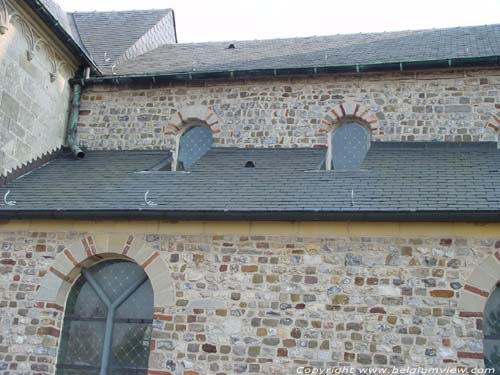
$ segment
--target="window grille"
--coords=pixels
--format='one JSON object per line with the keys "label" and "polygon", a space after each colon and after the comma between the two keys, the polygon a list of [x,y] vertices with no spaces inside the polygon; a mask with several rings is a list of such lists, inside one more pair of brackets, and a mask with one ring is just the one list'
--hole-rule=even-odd
{"label": "window grille", "polygon": [[352,122],[343,124],[333,131],[331,142],[332,169],[345,170],[359,169],[368,151],[370,144],[370,135],[368,129],[364,126],[358,123]]}
{"label": "window grille", "polygon": [[212,132],[207,126],[193,126],[183,133],[179,142],[179,146],[177,168],[179,170],[187,170],[209,150],[213,142]]}
{"label": "window grille", "polygon": [[89,269],[85,269],[70,291],[66,307],[57,366],[57,375],[147,375],[149,352],[149,346],[152,328],[153,308],[153,293],[150,281],[142,268],[134,263],[119,260],[103,262]]}

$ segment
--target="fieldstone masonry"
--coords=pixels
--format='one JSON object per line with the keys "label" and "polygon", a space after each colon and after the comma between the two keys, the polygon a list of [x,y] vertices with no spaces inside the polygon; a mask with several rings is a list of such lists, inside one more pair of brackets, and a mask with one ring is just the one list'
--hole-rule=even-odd
{"label": "fieldstone masonry", "polygon": [[499,262],[499,238],[395,236],[313,236],[213,234],[178,234],[140,233],[118,236],[66,231],[36,232],[0,232],[0,280],[2,312],[0,330],[0,374],[53,375],[64,308],[63,300],[52,301],[43,290],[51,273],[63,279],[67,276],[78,277],[78,264],[84,261],[87,267],[100,259],[96,256],[123,257],[129,252],[141,254],[139,263],[146,268],[160,259],[171,279],[171,298],[156,306],[149,373],[158,375],[293,374],[299,366],[399,367],[403,366],[482,367],[482,313],[459,306],[464,293],[471,291],[474,268],[489,261]]}
{"label": "fieldstone masonry", "polygon": [[[332,111],[342,104],[354,110],[358,105],[371,111],[367,122],[371,122],[373,139],[385,141],[496,141],[500,117],[500,76],[498,71],[482,69],[454,71],[351,75],[308,78],[279,79],[263,81],[257,80],[226,82],[209,81],[180,85],[150,87],[146,88],[103,85],[85,86],[80,114],[79,135],[80,142],[90,149],[174,149],[176,142],[174,127],[179,127],[179,116],[193,107],[205,107],[204,113],[212,111],[217,119],[214,135],[216,147],[321,147],[327,145],[327,133],[337,118]],[[200,122],[212,123],[211,119],[199,118]]]}

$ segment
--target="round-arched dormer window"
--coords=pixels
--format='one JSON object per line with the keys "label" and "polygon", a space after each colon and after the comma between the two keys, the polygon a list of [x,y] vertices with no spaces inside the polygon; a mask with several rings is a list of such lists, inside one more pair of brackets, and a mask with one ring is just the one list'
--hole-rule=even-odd
{"label": "round-arched dormer window", "polygon": [[370,134],[368,129],[363,125],[357,122],[345,122],[332,131],[330,147],[331,169],[340,170],[351,170],[360,168],[365,158],[370,146]]}
{"label": "round-arched dormer window", "polygon": [[211,130],[207,126],[201,125],[195,125],[190,127],[185,131],[184,131],[180,137],[178,145],[177,164],[177,170],[187,170],[197,161],[208,152],[211,147],[213,142],[213,138]]}

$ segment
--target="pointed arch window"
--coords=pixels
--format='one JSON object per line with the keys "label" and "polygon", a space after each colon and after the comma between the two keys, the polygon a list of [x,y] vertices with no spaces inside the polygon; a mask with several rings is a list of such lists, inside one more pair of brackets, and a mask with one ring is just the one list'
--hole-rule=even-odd
{"label": "pointed arch window", "polygon": [[57,365],[57,375],[106,375],[147,374],[149,351],[153,314],[153,292],[151,284],[144,270],[136,264],[128,261],[117,260],[103,262],[89,269],[84,269],[80,277],[73,286],[68,297],[64,319]]}
{"label": "pointed arch window", "polygon": [[486,368],[494,368],[496,373],[500,372],[500,288],[498,285],[491,294],[485,307],[483,321],[484,322],[483,326],[484,342],[483,346],[484,350],[484,362]]}
{"label": "pointed arch window", "polygon": [[331,132],[330,147],[329,153],[330,159],[328,164],[330,169],[341,170],[348,170],[359,169],[365,158],[370,146],[370,132],[365,126],[357,122],[345,122]]}
{"label": "pointed arch window", "polygon": [[213,141],[212,133],[209,127],[202,125],[194,125],[183,132],[179,140],[178,149],[177,166],[177,170],[187,170],[197,161],[208,152],[212,145]]}

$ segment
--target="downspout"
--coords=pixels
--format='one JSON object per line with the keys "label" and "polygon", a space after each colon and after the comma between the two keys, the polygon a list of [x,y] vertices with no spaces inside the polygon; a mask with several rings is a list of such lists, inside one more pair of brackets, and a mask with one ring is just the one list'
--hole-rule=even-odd
{"label": "downspout", "polygon": [[74,155],[79,159],[83,159],[85,156],[85,154],[77,142],[77,125],[79,117],[79,113],[81,94],[81,84],[73,84],[73,94],[71,110],[68,128],[67,143]]}

